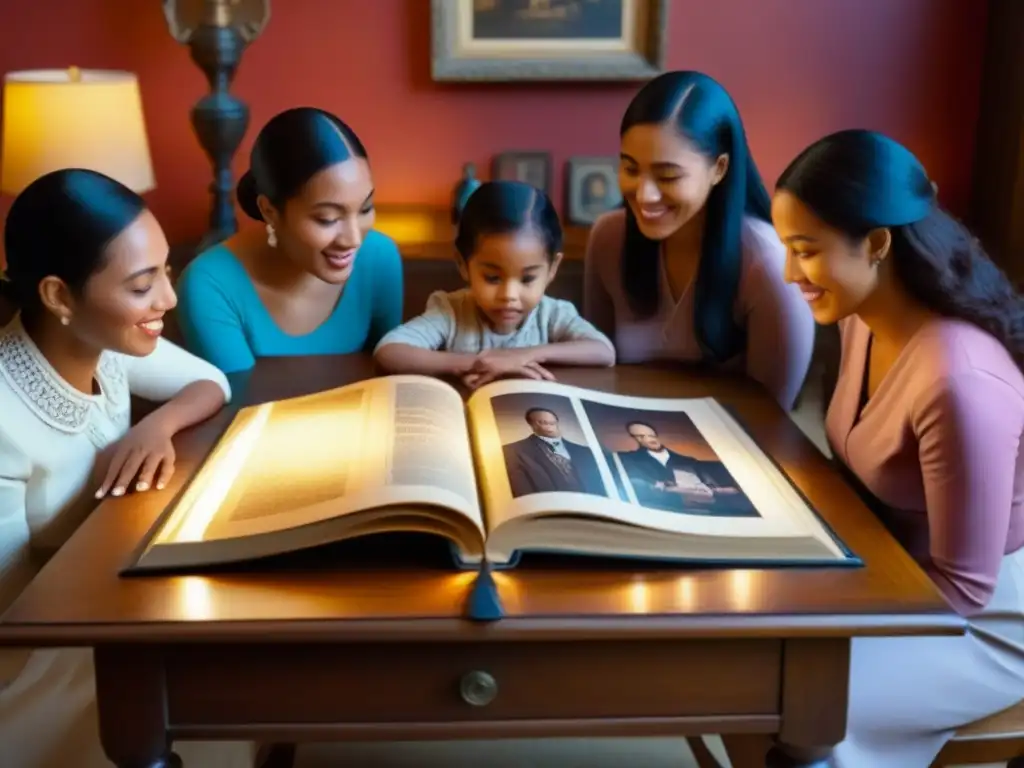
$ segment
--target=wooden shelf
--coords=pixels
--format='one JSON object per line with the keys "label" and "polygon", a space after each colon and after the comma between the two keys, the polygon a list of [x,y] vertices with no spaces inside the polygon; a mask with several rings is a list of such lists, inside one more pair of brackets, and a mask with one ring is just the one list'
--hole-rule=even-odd
{"label": "wooden shelf", "polygon": [[[429,294],[436,290],[456,290],[464,285],[455,265],[454,232],[447,209],[418,205],[385,205],[377,206],[377,219],[374,228],[393,238],[397,243],[404,262],[404,315],[406,319],[422,312]],[[582,307],[583,261],[589,227],[569,226],[564,229],[565,261],[548,293]],[[195,255],[195,244],[183,244],[172,247],[170,261],[174,274],[180,274]],[[176,332],[171,335],[177,341]]]}
{"label": "wooden shelf", "polygon": [[[451,259],[453,255],[455,232],[448,209],[421,205],[382,204],[377,206],[375,229],[393,238],[398,244],[403,257],[407,259]],[[582,261],[590,228],[570,225],[564,227],[564,247],[566,259]]]}

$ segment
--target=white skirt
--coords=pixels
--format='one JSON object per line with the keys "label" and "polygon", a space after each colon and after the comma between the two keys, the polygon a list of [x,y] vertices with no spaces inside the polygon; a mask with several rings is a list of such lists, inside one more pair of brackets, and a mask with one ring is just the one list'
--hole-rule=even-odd
{"label": "white skirt", "polygon": [[981,614],[970,618],[967,635],[948,637],[858,638],[852,641],[847,735],[844,741],[836,747],[832,760],[835,768],[927,768],[958,728],[1019,703],[1024,697],[1024,548],[1004,557],[993,598]]}
{"label": "white skirt", "polygon": [[[109,768],[113,765],[106,757],[100,744],[95,693],[95,682],[91,649],[42,649],[31,651],[0,651],[0,723],[0,763],[6,768]],[[256,750],[253,744],[246,742],[183,742],[173,746],[187,768],[253,768]]]}

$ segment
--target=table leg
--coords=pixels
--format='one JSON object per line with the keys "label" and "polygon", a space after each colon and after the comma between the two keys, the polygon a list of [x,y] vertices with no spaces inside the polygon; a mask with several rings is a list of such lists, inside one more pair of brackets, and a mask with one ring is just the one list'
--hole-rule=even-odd
{"label": "table leg", "polygon": [[845,737],[848,696],[850,640],[846,638],[826,638],[822,639],[792,639],[784,642],[783,659],[781,723],[776,743],[766,757],[766,768],[830,768],[832,747]]}
{"label": "table leg", "polygon": [[723,768],[718,761],[705,744],[702,737],[697,736],[695,737],[686,737],[687,743],[696,761],[698,768]]}
{"label": "table leg", "polygon": [[830,757],[831,750],[826,748],[817,750],[803,749],[782,745],[776,745],[768,753],[765,764],[767,768],[832,768]]}
{"label": "table leg", "polygon": [[166,696],[163,664],[159,652],[155,649],[99,646],[94,651],[94,657],[100,737],[105,754],[117,768],[183,768],[181,758],[172,752],[167,727]]}
{"label": "table leg", "polygon": [[288,743],[276,743],[262,746],[257,754],[256,763],[256,768],[293,768],[296,754],[297,745]]}
{"label": "table leg", "polygon": [[767,754],[774,744],[774,736],[767,734],[722,734],[721,737],[732,768],[764,768]]}

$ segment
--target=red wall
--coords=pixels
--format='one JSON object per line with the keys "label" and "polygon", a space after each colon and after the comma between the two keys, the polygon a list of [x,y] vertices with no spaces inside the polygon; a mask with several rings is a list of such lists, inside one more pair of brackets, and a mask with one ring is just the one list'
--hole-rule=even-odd
{"label": "red wall", "polygon": [[[856,126],[882,130],[910,146],[927,165],[947,205],[962,212],[969,192],[986,7],[984,0],[671,0],[669,67],[702,70],[722,81],[740,105],[754,154],[769,184],[803,146],[829,131]],[[616,153],[618,120],[636,85],[436,84],[430,80],[430,5],[427,0],[272,0],[272,18],[262,37],[245,53],[233,90],[251,106],[252,125],[236,161],[236,174],[246,166],[248,147],[258,127],[277,111],[294,105],[315,105],[337,113],[357,130],[371,152],[379,202],[444,204],[465,160],[487,169],[492,155],[503,150],[547,149],[554,153],[556,179],[567,156]],[[173,242],[203,233],[207,220],[209,165],[190,130],[189,111],[207,85],[184,48],[170,38],[157,0],[0,0],[0,70],[69,66],[128,69],[140,77],[158,186],[148,197]]]}

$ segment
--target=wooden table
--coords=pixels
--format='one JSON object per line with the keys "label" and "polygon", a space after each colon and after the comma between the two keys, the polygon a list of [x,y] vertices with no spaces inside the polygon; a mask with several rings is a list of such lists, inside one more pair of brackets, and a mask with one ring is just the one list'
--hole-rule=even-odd
{"label": "wooden table", "polygon": [[[311,569],[297,572],[123,579],[116,575],[174,492],[185,482],[232,415],[228,411],[178,438],[178,471],[169,491],[106,500],[0,620],[0,644],[94,647],[102,741],[108,756],[121,768],[170,765],[169,739],[243,738],[267,743],[336,740],[777,733],[771,765],[811,766],[844,736],[850,637],[872,635],[957,634],[965,629],[928,579],[879,524],[824,458],[761,389],[741,380],[662,369],[622,367],[616,369],[560,371],[561,380],[597,389],[649,396],[715,396],[731,407],[866,565],[858,569],[607,571],[549,567],[500,574],[506,619],[484,626],[461,618],[467,575],[441,571]],[[372,375],[366,357],[269,359],[258,364],[240,400],[251,403],[325,389]],[[485,672],[497,680],[498,695],[484,707],[460,698],[460,681],[472,672]]]}

